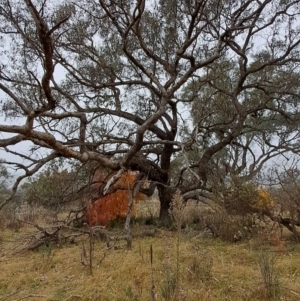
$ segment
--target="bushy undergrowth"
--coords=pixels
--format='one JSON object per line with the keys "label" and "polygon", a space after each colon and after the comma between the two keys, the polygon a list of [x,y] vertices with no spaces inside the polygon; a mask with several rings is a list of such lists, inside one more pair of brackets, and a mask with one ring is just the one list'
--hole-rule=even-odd
{"label": "bushy undergrowth", "polygon": [[216,211],[218,212],[202,213],[201,220],[202,225],[203,229],[208,228],[214,237],[217,237],[225,241],[234,241],[232,242],[243,240],[252,237],[257,231],[257,218],[253,215],[237,216],[239,215],[230,215],[223,211]]}
{"label": "bushy undergrowth", "polygon": [[208,209],[202,206],[192,205],[194,206],[188,204],[182,211],[182,224],[184,228],[188,229],[190,228],[196,230],[204,237],[218,238],[225,241],[232,242],[240,241],[254,237],[258,234],[261,228],[265,226],[264,222],[260,220],[260,217],[256,214],[237,215],[229,214],[223,210],[214,210]]}

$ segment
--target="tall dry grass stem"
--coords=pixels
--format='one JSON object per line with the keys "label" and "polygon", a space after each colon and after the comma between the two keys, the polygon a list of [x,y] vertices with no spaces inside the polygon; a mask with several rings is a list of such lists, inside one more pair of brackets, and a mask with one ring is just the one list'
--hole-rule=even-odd
{"label": "tall dry grass stem", "polygon": [[265,297],[270,299],[272,300],[276,300],[280,298],[280,286],[278,274],[277,272],[275,262],[276,264],[276,256],[269,251],[265,250],[266,249],[261,249],[258,255],[259,257],[259,262],[260,274],[261,272],[263,286]]}
{"label": "tall dry grass stem", "polygon": [[184,201],[180,191],[178,190],[177,190],[174,195],[171,202],[169,212],[171,219],[176,230],[176,261],[175,282],[175,293],[174,300],[177,301],[179,297],[180,283],[180,250],[181,232],[183,224],[185,220],[185,213],[184,209],[186,204]]}
{"label": "tall dry grass stem", "polygon": [[151,243],[150,248],[150,260],[151,276],[151,301],[155,301],[155,286],[154,281],[153,264],[153,247]]}
{"label": "tall dry grass stem", "polygon": [[171,249],[170,239],[167,237],[163,237],[164,246],[163,248],[164,252],[163,269],[163,275],[164,275],[161,283],[160,290],[161,295],[164,301],[173,301],[177,299],[175,299],[176,293],[176,270],[174,273],[174,269],[172,264]]}

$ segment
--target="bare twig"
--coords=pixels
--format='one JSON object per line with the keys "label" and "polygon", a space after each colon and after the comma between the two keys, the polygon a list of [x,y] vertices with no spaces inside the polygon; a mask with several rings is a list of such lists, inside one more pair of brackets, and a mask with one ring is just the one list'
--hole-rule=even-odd
{"label": "bare twig", "polygon": [[98,263],[98,266],[102,263],[106,256],[109,250],[114,249],[118,241],[118,239],[123,233],[123,231],[121,231],[114,239],[114,240],[113,244],[107,243],[107,247],[102,257]]}
{"label": "bare twig", "polygon": [[44,295],[29,294],[29,295],[24,296],[18,299],[15,300],[17,301],[22,300],[30,298],[48,298],[48,296]]}
{"label": "bare twig", "polygon": [[80,295],[72,295],[70,296],[63,301],[73,300],[71,299],[75,298],[79,298],[82,299],[82,296]]}

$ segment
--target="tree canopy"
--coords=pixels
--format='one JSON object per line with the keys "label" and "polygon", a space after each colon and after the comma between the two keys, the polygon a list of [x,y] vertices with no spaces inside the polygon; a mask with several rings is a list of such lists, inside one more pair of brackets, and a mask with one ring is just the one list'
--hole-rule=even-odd
{"label": "tree canopy", "polygon": [[84,191],[86,193],[86,188],[89,184],[91,171],[83,168],[78,168],[78,166],[74,166],[69,170],[61,168],[58,162],[52,161],[50,165],[38,174],[29,178],[22,186],[22,200],[31,205],[36,205],[54,209],[61,207],[62,208],[70,203],[74,203],[74,201],[82,200]]}
{"label": "tree canopy", "polygon": [[[46,164],[59,157],[65,157],[82,163],[91,162],[118,173],[110,182],[116,181],[125,170],[135,170],[148,176],[149,187],[142,192],[151,194],[156,186],[160,197],[162,212],[167,212],[173,193],[179,188],[184,198],[208,198],[218,183],[224,183],[231,177],[251,179],[269,159],[287,152],[299,153],[299,70],[300,30],[299,25],[300,1],[284,0],[209,0],[141,0],[133,1],[111,0],[67,1],[0,0],[0,31],[1,37],[0,84],[3,119],[0,125],[1,132],[0,147],[20,159],[8,162],[24,172],[15,182],[14,191],[24,178],[37,172]],[[21,148],[27,140],[30,146],[26,152]]]}

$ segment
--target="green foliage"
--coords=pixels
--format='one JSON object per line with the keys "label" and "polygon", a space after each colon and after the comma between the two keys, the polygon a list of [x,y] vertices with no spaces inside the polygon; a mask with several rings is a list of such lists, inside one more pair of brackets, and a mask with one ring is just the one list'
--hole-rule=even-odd
{"label": "green foliage", "polygon": [[258,192],[257,187],[254,183],[250,183],[236,182],[238,183],[233,183],[229,189],[226,193],[224,199],[224,206],[227,212],[233,214],[245,215],[252,212],[253,207],[252,204],[255,204],[259,197],[259,190]]}
{"label": "green foliage", "polygon": [[9,185],[9,182],[12,176],[4,165],[4,164],[0,162],[0,194],[1,194],[7,190]]}
{"label": "green foliage", "polygon": [[9,196],[10,192],[9,187],[10,183],[9,183],[12,177],[8,170],[4,164],[6,162],[1,163],[0,161],[0,203],[3,201]]}
{"label": "green foliage", "polygon": [[[183,96],[192,101],[192,109],[191,113],[193,118],[193,122],[201,127],[206,127],[213,126],[217,128],[226,124],[229,131],[230,128],[230,124],[234,119],[235,109],[232,100],[228,94],[232,91],[233,84],[237,77],[237,69],[236,65],[225,58],[214,63],[213,66],[206,75],[198,79],[198,81],[193,81],[185,88]],[[213,133],[214,128],[210,129]]]}
{"label": "green foliage", "polygon": [[[21,196],[18,192],[9,204],[0,211],[0,229],[10,228],[14,230],[14,231],[18,231],[20,228],[20,222],[18,222],[15,218],[15,210],[19,204],[20,202]],[[11,193],[10,187],[10,181],[12,178],[12,176],[4,164],[5,162],[6,161],[1,161],[4,163],[0,163],[0,203],[4,201],[9,197]]]}
{"label": "green foliage", "polygon": [[[29,179],[22,187],[23,196],[23,200],[30,204],[34,204],[41,205],[47,207],[51,207],[65,204],[72,201],[77,200],[78,196],[75,194],[86,185],[89,180],[89,177],[84,170],[82,172],[79,168],[79,172],[75,171],[70,171],[66,169],[62,169],[56,164],[51,164],[47,169],[43,171],[39,174]],[[86,179],[79,177],[83,175],[81,173],[86,174]]]}

